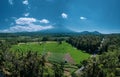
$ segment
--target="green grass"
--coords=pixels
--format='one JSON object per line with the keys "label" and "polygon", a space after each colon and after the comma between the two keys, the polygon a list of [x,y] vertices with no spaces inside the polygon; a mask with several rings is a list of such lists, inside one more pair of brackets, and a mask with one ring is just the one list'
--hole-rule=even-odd
{"label": "green grass", "polygon": [[[68,53],[72,56],[73,60],[77,63],[81,63],[79,62],[82,61],[90,57],[91,56],[87,53],[82,52],[82,51],[77,49],[74,47],[73,47],[69,44],[65,42],[62,42],[62,44],[58,44],[57,42],[48,42],[40,44],[38,43],[30,43],[15,45],[13,45],[11,49],[12,51],[25,52],[29,51],[29,50],[37,52],[42,54],[43,53],[48,52],[56,54],[55,53],[62,55],[61,54],[65,55],[64,54]],[[56,56],[58,55],[53,55],[57,58],[60,58]]]}

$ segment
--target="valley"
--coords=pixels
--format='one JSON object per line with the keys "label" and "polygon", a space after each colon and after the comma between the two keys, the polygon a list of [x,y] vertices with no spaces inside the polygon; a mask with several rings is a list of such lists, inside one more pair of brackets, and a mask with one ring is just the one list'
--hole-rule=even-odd
{"label": "valley", "polygon": [[36,76],[45,77],[85,77],[83,76],[90,77],[97,77],[95,76],[102,77],[112,76],[114,77],[119,76],[119,72],[120,60],[120,53],[119,55],[120,47],[120,34],[98,34],[88,33],[83,34],[69,33],[65,34],[61,33],[57,34],[42,34],[38,33],[38,34],[31,33],[30,35],[25,35],[28,33],[20,33],[18,34],[1,34],[0,39],[0,65],[1,77],[3,76],[10,77],[8,76],[19,77],[38,77]]}

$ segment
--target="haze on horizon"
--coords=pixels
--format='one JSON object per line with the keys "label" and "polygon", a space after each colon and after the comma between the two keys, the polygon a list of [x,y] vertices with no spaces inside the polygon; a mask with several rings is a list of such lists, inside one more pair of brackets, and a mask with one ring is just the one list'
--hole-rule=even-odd
{"label": "haze on horizon", "polygon": [[120,0],[76,0],[78,1],[72,0],[1,0],[0,3],[0,32],[32,32],[45,30],[56,29],[63,30],[61,29],[66,29],[71,30],[76,32],[87,31],[98,31],[102,33],[120,33]]}

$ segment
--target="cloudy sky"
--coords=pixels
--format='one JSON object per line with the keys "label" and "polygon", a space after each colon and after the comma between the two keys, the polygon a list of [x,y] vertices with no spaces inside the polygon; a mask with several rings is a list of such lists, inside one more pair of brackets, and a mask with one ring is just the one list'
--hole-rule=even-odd
{"label": "cloudy sky", "polygon": [[39,31],[43,30],[54,29],[59,28],[59,30],[63,29],[67,29],[78,32],[85,31],[98,31],[104,33],[120,33],[120,0],[0,0],[0,32],[19,32],[28,31],[26,32]]}

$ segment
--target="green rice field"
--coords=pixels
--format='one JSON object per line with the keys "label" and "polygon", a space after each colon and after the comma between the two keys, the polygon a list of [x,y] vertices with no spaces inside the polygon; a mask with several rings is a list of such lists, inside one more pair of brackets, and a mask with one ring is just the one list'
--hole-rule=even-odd
{"label": "green rice field", "polygon": [[59,42],[52,41],[48,41],[46,42],[32,42],[24,43],[20,43],[17,45],[13,45],[11,49],[12,51],[17,52],[24,52],[24,53],[28,51],[38,52],[40,54],[47,53],[48,52],[52,54],[52,58],[61,59],[63,57],[64,57],[65,54],[69,54],[75,62],[76,63],[81,63],[79,62],[89,58],[90,56],[91,55],[80,50],[78,50],[78,49],[63,41],[62,44],[57,43]]}

